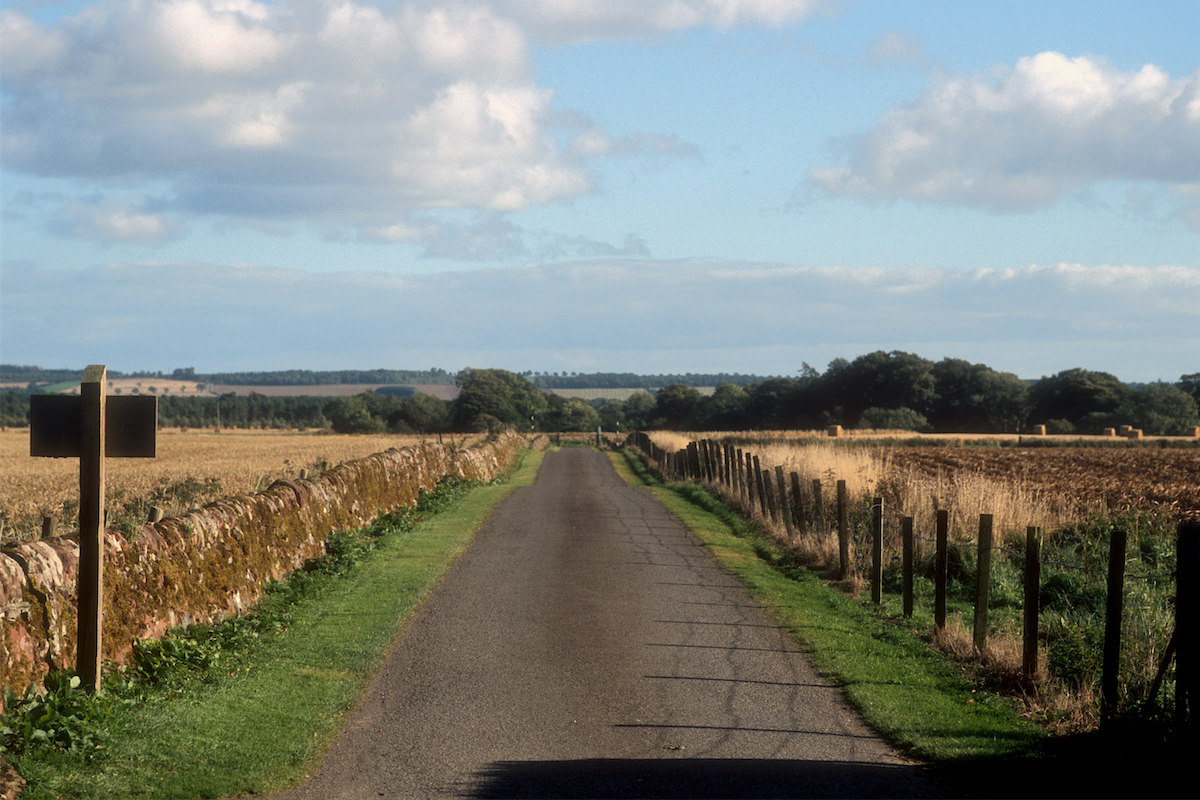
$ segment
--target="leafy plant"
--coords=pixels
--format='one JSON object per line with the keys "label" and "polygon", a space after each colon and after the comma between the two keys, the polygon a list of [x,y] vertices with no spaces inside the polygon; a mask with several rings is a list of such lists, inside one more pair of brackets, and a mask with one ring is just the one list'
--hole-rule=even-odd
{"label": "leafy plant", "polygon": [[0,716],[0,752],[20,754],[34,747],[43,747],[63,751],[93,753],[104,746],[105,734],[104,720],[110,708],[109,702],[81,687],[81,679],[73,671],[57,670],[46,675],[43,688],[32,684],[19,696],[8,685],[3,689],[6,712]]}

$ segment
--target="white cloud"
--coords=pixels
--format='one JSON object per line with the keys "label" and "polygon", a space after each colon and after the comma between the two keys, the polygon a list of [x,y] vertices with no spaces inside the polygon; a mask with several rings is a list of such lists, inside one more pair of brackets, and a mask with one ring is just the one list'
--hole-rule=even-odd
{"label": "white cloud", "polygon": [[[207,214],[256,226],[279,220],[306,220],[321,227],[357,229],[362,237],[405,241],[424,225],[416,217],[439,208],[512,212],[593,192],[589,159],[649,155],[655,158],[693,157],[696,149],[669,136],[635,131],[616,138],[580,115],[549,110],[554,92],[531,79],[530,37],[541,34],[556,42],[603,37],[625,38],[698,26],[783,25],[811,12],[809,0],[657,0],[653,2],[405,2],[387,9],[358,0],[102,0],[44,25],[11,8],[0,12],[5,51],[2,67],[5,116],[1,151],[5,169],[37,176],[75,180],[111,196],[148,181],[171,186],[164,202],[178,215]],[[96,226],[59,226],[60,232],[97,233]]]}
{"label": "white cloud", "polygon": [[510,211],[576,196],[591,190],[585,165],[561,153],[546,113],[552,93],[529,80],[528,42],[518,24],[479,3],[427,8],[411,3],[391,12],[346,0],[285,0],[269,4],[240,0],[108,0],[44,26],[13,10],[3,10],[5,120],[2,157],[6,169],[40,176],[79,179],[113,187],[149,180],[173,182],[175,210],[266,219],[292,216],[370,229],[405,223],[405,215],[420,209],[463,207]]}
{"label": "white cloud", "polygon": [[1015,67],[968,78],[942,75],[913,103],[888,111],[869,132],[848,139],[846,164],[813,168],[809,181],[832,194],[877,199],[905,198],[915,201],[976,206],[999,211],[1026,211],[1050,206],[1072,192],[1106,181],[1148,181],[1171,186],[1200,181],[1200,72],[1175,80],[1151,64],[1135,72],[1123,72],[1099,60],[1047,52],[1019,60]]}
{"label": "white cloud", "polygon": [[[991,270],[804,268],[764,264],[653,260],[604,256],[561,264],[402,276],[365,271],[328,274],[255,266],[149,262],[115,263],[82,270],[50,270],[5,263],[0,311],[6,362],[52,365],[107,363],[120,370],[165,369],[183,362],[207,369],[345,368],[349,366],[493,366],[521,370],[586,364],[592,370],[654,372],[721,371],[794,375],[803,361],[817,365],[879,349],[913,351],[927,358],[959,357],[1031,378],[1074,367],[1109,371],[1128,381],[1170,379],[1195,371],[1200,344],[1200,269],[1178,266],[1055,264]],[[707,309],[694,324],[680,324],[679,309]],[[67,331],[56,320],[68,317],[76,321]],[[145,336],[151,330],[170,330],[171,336]]]}
{"label": "white cloud", "polygon": [[180,220],[160,214],[137,209],[132,204],[119,201],[102,201],[97,203],[75,200],[68,203],[50,223],[49,230],[56,235],[92,240],[104,243],[126,243],[157,246],[178,238],[186,232],[186,225]]}
{"label": "white cloud", "polygon": [[739,25],[764,25],[779,27],[804,20],[828,4],[819,0],[502,0],[498,5],[540,39],[550,44],[565,44],[600,39],[624,39],[639,40],[666,33],[707,26],[724,30]]}

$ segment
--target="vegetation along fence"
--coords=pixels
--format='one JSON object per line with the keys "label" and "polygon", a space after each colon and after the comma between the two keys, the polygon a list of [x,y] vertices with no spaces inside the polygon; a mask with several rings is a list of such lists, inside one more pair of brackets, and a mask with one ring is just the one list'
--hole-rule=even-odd
{"label": "vegetation along fence", "polygon": [[1116,718],[1162,712],[1184,725],[1190,722],[1189,708],[1197,690],[1197,646],[1200,636],[1200,521],[1177,522],[1173,543],[1136,514],[1108,516],[1069,531],[996,529],[992,514],[979,514],[977,527],[952,526],[950,509],[937,508],[932,530],[918,530],[912,517],[890,512],[882,496],[849,498],[845,481],[832,476],[806,476],[762,463],[758,455],[724,442],[698,440],[675,452],[667,452],[644,433],[634,432],[626,440],[670,481],[700,481],[715,489],[733,505],[775,527],[797,550],[816,543],[830,553],[827,578],[869,585],[872,603],[896,605],[896,613],[912,619],[920,602],[940,632],[949,618],[969,628],[975,654],[982,655],[995,646],[1020,648],[1020,678],[1029,688],[1047,676],[1079,695],[1097,698],[1101,726]]}

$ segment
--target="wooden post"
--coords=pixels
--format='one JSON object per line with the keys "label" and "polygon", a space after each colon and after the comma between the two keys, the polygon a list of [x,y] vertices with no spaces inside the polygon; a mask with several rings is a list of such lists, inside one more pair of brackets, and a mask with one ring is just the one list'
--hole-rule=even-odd
{"label": "wooden post", "polygon": [[914,565],[914,538],[913,529],[914,519],[910,516],[902,517],[901,526],[903,554],[902,559],[903,581],[903,616],[910,619],[913,615]]}
{"label": "wooden post", "polygon": [[735,462],[734,467],[739,496],[745,507],[747,496],[743,452],[741,448],[735,448]]}
{"label": "wooden post", "polygon": [[779,498],[778,502],[780,513],[784,521],[789,541],[794,541],[795,532],[790,505],[787,493],[787,485],[785,481],[783,467],[778,465],[775,468],[775,474],[777,485]]}
{"label": "wooden post", "polygon": [[1173,638],[1176,642],[1176,687],[1175,724],[1181,730],[1190,724],[1190,701],[1196,697],[1200,648],[1197,644],[1197,636],[1200,632],[1200,521],[1191,520],[1179,524],[1177,542],[1176,629]]}
{"label": "wooden post", "polygon": [[882,498],[877,497],[873,499],[871,508],[872,534],[871,580],[872,590],[872,602],[877,605],[881,603],[882,581],[882,539],[883,529]]}
{"label": "wooden post", "polygon": [[766,469],[761,472],[760,479],[766,499],[770,519],[772,523],[778,523],[778,509],[771,477],[770,471]]}
{"label": "wooden post", "polygon": [[813,479],[812,483],[813,489],[814,515],[814,520],[817,528],[818,536],[823,538],[827,531],[825,519],[825,511],[821,480],[819,479]]}
{"label": "wooden post", "polygon": [[42,520],[41,539],[46,540],[54,538],[57,526],[57,521],[55,517],[51,516],[44,516]]}
{"label": "wooden post", "polygon": [[1111,533],[1107,583],[1107,590],[1101,685],[1101,727],[1115,718],[1119,702],[1119,672],[1121,627],[1123,611],[1123,595],[1127,533],[1121,528]]}
{"label": "wooden post", "polygon": [[[850,573],[850,554],[849,550],[850,540],[848,521],[848,500],[847,489],[845,480],[838,480],[836,485],[837,493],[836,501],[839,550],[839,579],[845,579]],[[819,482],[814,480],[814,487],[819,486]]]}
{"label": "wooden post", "polygon": [[974,616],[973,638],[975,649],[981,653],[986,651],[988,629],[988,608],[990,589],[990,570],[993,529],[993,515],[981,513],[979,523],[979,532],[977,560],[976,593]]}
{"label": "wooden post", "polygon": [[103,539],[105,512],[105,454],[104,441],[106,404],[105,399],[106,367],[92,365],[85,370],[80,390],[80,478],[79,533],[80,557],[77,588],[78,592],[77,616],[78,632],[76,668],[83,685],[94,692],[99,686],[102,652],[103,582]]}
{"label": "wooden post", "polygon": [[80,547],[77,583],[77,633],[75,666],[83,686],[94,692],[99,688],[102,658],[104,522],[105,518],[105,457],[155,457],[156,400],[154,396],[113,397],[110,403],[106,398],[106,369],[102,364],[86,367],[78,396],[33,395],[30,407],[30,455],[36,457],[79,457],[80,493],[79,497]]}
{"label": "wooden post", "polygon": [[1027,528],[1026,548],[1025,548],[1023,658],[1022,672],[1027,681],[1032,682],[1036,676],[1038,665],[1038,628],[1040,605],[1040,540],[1039,529],[1031,526]]}
{"label": "wooden post", "polygon": [[944,629],[946,622],[946,605],[948,561],[948,511],[944,509],[938,509],[936,513],[935,597],[935,624],[937,628]]}
{"label": "wooden post", "polygon": [[760,459],[755,454],[752,458],[756,490],[758,494],[762,516],[768,519],[770,514],[763,478],[763,472],[760,465]]}
{"label": "wooden post", "polygon": [[792,490],[792,494],[798,531],[801,537],[807,535],[807,525],[799,474],[793,470],[790,475]]}

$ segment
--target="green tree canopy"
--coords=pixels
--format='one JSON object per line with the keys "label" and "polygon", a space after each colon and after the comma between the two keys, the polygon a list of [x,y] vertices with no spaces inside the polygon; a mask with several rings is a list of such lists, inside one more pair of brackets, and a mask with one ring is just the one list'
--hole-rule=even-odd
{"label": "green tree canopy", "polygon": [[1048,423],[1055,420],[1064,420],[1077,427],[1089,415],[1101,415],[1116,412],[1131,399],[1131,390],[1112,374],[1073,368],[1039,380],[1031,387],[1029,394],[1030,407],[1030,421],[1034,423]]}
{"label": "green tree canopy", "polygon": [[502,369],[476,369],[468,368],[459,373],[456,380],[460,392],[453,404],[453,427],[460,431],[487,430],[505,426],[527,431],[531,424],[531,417],[538,417],[547,407],[547,399],[545,394],[520,375]]}

